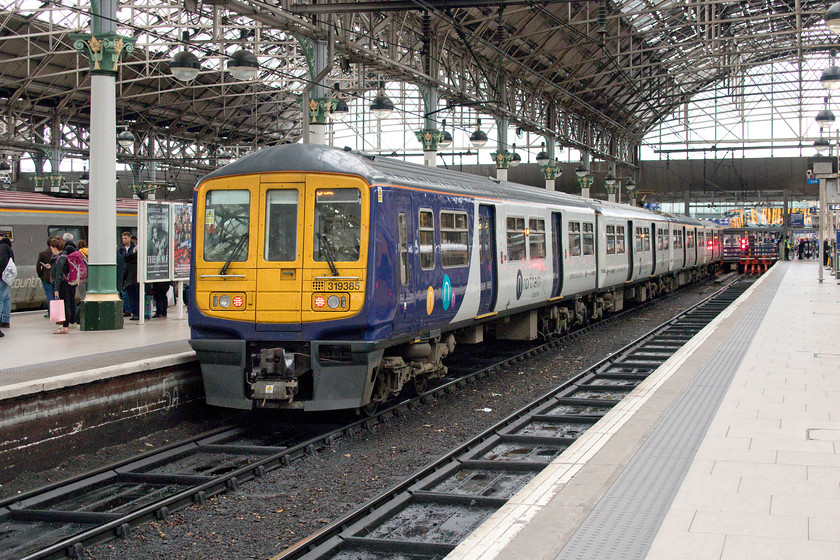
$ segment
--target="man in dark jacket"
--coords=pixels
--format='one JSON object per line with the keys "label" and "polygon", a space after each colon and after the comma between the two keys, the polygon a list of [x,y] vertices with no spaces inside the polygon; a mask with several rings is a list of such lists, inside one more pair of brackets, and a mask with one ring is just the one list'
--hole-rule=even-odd
{"label": "man in dark jacket", "polygon": [[[10,328],[10,323],[11,303],[10,294],[11,286],[0,278],[0,328]],[[14,260],[14,255],[11,240],[7,237],[3,237],[0,241],[0,275],[4,271],[10,260]]]}
{"label": "man in dark jacket", "polygon": [[125,267],[123,273],[123,287],[128,296],[129,306],[131,315],[130,320],[139,320],[139,284],[137,276],[137,252],[133,251],[124,256]]}
{"label": "man in dark jacket", "polygon": [[[36,271],[38,276],[42,283],[46,298],[47,308],[49,311],[49,302],[54,299],[54,292],[51,277],[51,269],[53,257],[49,247],[49,238],[47,244],[47,248],[39,253],[36,264]],[[49,318],[49,312],[44,316]]]}

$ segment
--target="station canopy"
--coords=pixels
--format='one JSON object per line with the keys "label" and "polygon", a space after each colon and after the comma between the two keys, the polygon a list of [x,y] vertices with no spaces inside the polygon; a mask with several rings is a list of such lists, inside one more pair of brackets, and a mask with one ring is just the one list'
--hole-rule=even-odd
{"label": "station canopy", "polygon": [[[264,146],[298,141],[303,132],[301,96],[311,87],[323,46],[327,45],[329,72],[310,94],[345,99],[351,111],[347,119],[333,126],[331,138],[362,137],[360,148],[389,153],[420,149],[413,132],[424,126],[424,114],[439,128],[445,118],[458,147],[468,148],[467,138],[481,116],[492,140],[497,121],[510,126],[512,143],[519,139],[521,149],[539,151],[540,142],[553,137],[561,148],[584,149],[597,158],[633,162],[646,147],[657,151],[717,150],[727,145],[810,146],[820,133],[813,120],[818,110],[831,106],[818,77],[831,64],[838,39],[824,24],[826,2],[769,0],[736,2],[664,0],[586,1],[401,0],[372,2],[296,0],[166,0],[159,2],[119,2],[117,33],[137,40],[133,51],[122,58],[116,81],[118,127],[136,136],[135,150],[119,155],[127,163],[156,159],[162,165],[209,169],[222,150],[237,155]],[[90,4],[65,0],[0,0],[0,154],[20,158],[45,146],[60,149],[65,157],[86,158],[90,119],[90,81],[87,59],[76,51],[69,35],[91,30]],[[185,83],[172,76],[170,61],[183,50],[195,55],[201,67],[197,77]],[[254,79],[240,80],[227,70],[237,50],[255,54],[259,67]],[[370,115],[370,103],[381,89],[395,104],[394,116],[380,122]],[[434,106],[427,104],[430,90],[440,98]]]}

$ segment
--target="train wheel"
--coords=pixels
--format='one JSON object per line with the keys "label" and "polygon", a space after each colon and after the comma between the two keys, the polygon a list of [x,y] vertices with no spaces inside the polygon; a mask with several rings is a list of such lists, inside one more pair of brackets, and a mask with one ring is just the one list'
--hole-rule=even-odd
{"label": "train wheel", "polygon": [[372,401],[367,404],[357,410],[358,415],[362,417],[367,418],[371,417],[375,415],[378,409],[379,403]]}
{"label": "train wheel", "polygon": [[411,397],[419,396],[428,390],[429,384],[429,378],[426,376],[414,376],[407,384],[408,391]]}

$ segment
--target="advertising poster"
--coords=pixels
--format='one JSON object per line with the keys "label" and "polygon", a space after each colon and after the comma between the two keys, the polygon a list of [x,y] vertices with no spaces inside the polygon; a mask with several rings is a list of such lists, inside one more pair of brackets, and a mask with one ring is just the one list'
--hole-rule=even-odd
{"label": "advertising poster", "polygon": [[149,282],[170,280],[170,246],[169,237],[171,229],[169,205],[164,203],[155,203],[149,202],[146,206],[146,216],[145,239],[141,239],[141,243],[145,243],[145,247],[141,247],[141,255],[145,255],[146,281]]}
{"label": "advertising poster", "polygon": [[173,235],[173,247],[172,251],[173,259],[173,270],[172,279],[176,281],[183,280],[189,280],[190,271],[191,243],[192,205],[183,203],[172,203],[173,214],[172,221],[174,230]]}

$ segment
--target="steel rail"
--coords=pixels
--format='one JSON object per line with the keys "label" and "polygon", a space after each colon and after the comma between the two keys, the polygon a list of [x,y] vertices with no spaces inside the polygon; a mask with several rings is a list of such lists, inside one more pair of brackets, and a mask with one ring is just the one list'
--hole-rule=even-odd
{"label": "steel rail", "polygon": [[[731,288],[741,281],[740,277],[691,308],[670,319],[524,407],[386,491],[371,501],[290,547],[272,560],[332,560],[410,552],[413,559],[438,559],[446,555],[477,526],[494,512],[620,400],[615,395],[625,395],[710,322],[743,291]],[[503,458],[500,448],[504,444],[519,446],[512,450],[526,458],[523,462]],[[488,485],[482,481],[488,478],[494,479]],[[553,341],[543,346],[554,347]]]}
{"label": "steel rail", "polygon": [[[16,530],[30,542],[28,549],[10,549],[0,553],[0,559],[12,554],[21,560],[61,557],[81,558],[87,546],[130,535],[131,527],[145,521],[164,520],[173,512],[228,490],[238,489],[240,482],[264,476],[267,471],[287,466],[332,444],[339,439],[387,423],[389,419],[437,396],[451,393],[474,380],[483,378],[508,365],[517,363],[580,337],[673,296],[679,292],[672,292],[610,316],[540,345],[507,356],[493,364],[450,379],[412,399],[403,400],[368,418],[364,418],[300,441],[287,442],[280,446],[233,443],[229,441],[251,437],[243,427],[225,426],[180,442],[175,442],[153,452],[141,454],[23,494],[0,500],[0,545],[14,537]],[[224,462],[209,458],[229,456],[227,470],[216,475],[179,471],[164,467],[203,454],[218,468],[224,467]],[[33,549],[39,530],[52,540]],[[141,502],[127,512],[125,503]],[[68,503],[77,509],[62,509],[62,505]],[[87,494],[93,498],[88,504],[82,500]],[[150,499],[148,494],[162,494]],[[158,468],[169,472],[152,472]]]}

